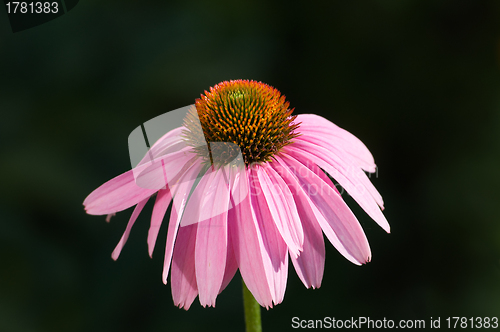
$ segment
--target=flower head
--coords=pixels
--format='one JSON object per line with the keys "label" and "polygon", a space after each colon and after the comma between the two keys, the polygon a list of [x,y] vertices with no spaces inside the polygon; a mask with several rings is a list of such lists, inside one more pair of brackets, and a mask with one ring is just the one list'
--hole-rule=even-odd
{"label": "flower head", "polygon": [[382,198],[363,171],[375,172],[373,156],[359,139],[320,116],[309,114],[293,116],[288,103],[278,90],[263,83],[245,80],[238,80],[221,83],[205,92],[195,104],[185,109],[182,124],[164,134],[148,151],[134,169],[105,183],[89,195],[83,203],[88,214],[109,215],[136,206],[124,233],[111,257],[117,259],[135,221],[148,200],[156,194],[148,238],[149,253],[152,255],[158,233],[168,207],[172,203],[168,226],[163,275],[164,284],[170,272],[174,303],[187,310],[198,295],[202,306],[215,306],[216,297],[228,284],[238,269],[247,287],[262,306],[269,308],[283,300],[287,280],[289,256],[299,277],[306,287],[320,287],[323,275],[325,255],[323,233],[341,254],[355,264],[360,265],[371,260],[369,244],[359,223],[326,173],[336,180],[383,229],[389,232],[389,226],[382,212],[383,204]]}
{"label": "flower head", "polygon": [[[289,104],[277,89],[260,82],[241,80],[219,83],[195,101],[195,107],[185,120],[187,142],[203,148],[207,142],[227,142],[235,144],[240,148],[235,151],[241,151],[246,165],[254,163],[270,162],[272,157],[283,147],[291,143],[292,139],[298,135],[294,131],[299,125],[293,122],[296,116],[291,116],[293,109],[289,109]],[[200,119],[202,133],[198,128],[192,118]],[[211,155],[226,156],[226,151],[215,151]],[[224,149],[224,145],[220,145],[220,149]]]}

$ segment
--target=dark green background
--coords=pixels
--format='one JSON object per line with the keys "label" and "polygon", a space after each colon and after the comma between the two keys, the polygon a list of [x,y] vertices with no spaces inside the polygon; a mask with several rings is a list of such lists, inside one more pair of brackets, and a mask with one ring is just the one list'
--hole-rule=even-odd
{"label": "dark green background", "polygon": [[385,213],[393,231],[387,235],[363,212],[351,203],[367,234],[373,253],[372,262],[362,267],[352,265],[327,244],[326,270],[320,290],[306,290],[291,267],[284,302],[263,314],[264,330],[291,330],[291,318],[316,319],[368,316],[374,319],[426,319],[451,316],[500,316],[500,1],[391,1],[228,1],[105,1],[81,1],[72,11],[42,26],[12,34],[5,12],[0,11],[0,331],[240,331],[244,330],[239,277],[217,298],[217,307],[204,309],[196,299],[189,312],[174,307],[169,287],[161,283],[165,226],[152,260],[148,258],[146,242],[152,203],[142,213],[118,262],[112,261],[110,254],[121,236],[131,212],[121,212],[107,225],[102,217],[86,216],[81,202],[97,186],[130,168],[127,137],[136,126],[160,114],[192,103],[206,89],[223,80],[243,78],[260,80],[281,89],[298,113],[318,113],[358,136],[371,150],[379,167],[379,177],[372,180],[386,201]]}

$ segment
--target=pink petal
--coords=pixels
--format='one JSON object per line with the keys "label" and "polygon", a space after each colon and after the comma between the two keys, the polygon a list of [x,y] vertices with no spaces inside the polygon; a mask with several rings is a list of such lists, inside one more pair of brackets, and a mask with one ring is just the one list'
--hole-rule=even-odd
{"label": "pink petal", "polygon": [[126,209],[135,205],[154,194],[158,190],[147,189],[139,187],[135,184],[135,180],[132,171],[128,171],[108,181],[95,190],[85,199],[84,204],[87,213],[93,215],[101,215],[112,214]]}
{"label": "pink petal", "polygon": [[[293,194],[304,232],[304,237],[303,250],[297,258],[291,255],[292,262],[299,277],[306,287],[320,288],[323,275],[325,259],[325,248],[322,231],[316,216],[310,205],[311,203],[299,184],[286,165],[278,156],[275,156],[277,162],[272,162],[271,165],[281,176]],[[317,213],[319,218],[324,218],[321,214]]]}
{"label": "pink petal", "polygon": [[164,156],[151,165],[144,165],[122,174],[105,183],[95,190],[87,197],[83,203],[88,214],[99,215],[115,213],[126,209],[138,203],[144,199],[150,196],[160,189],[165,188],[165,184],[171,183],[175,183],[178,178],[196,159],[189,148],[179,152],[175,155]]}
{"label": "pink petal", "polygon": [[182,216],[184,211],[189,194],[196,179],[196,177],[200,172],[202,168],[202,164],[198,162],[193,165],[181,178],[178,183],[171,191],[174,191],[174,195],[170,218],[168,227],[165,251],[165,253],[162,280],[166,285],[171,262],[174,245],[180,222]]}
{"label": "pink petal", "polygon": [[203,213],[203,208],[202,203],[208,190],[209,190],[211,185],[212,185],[213,179],[216,173],[213,167],[209,167],[205,172],[187,200],[186,207],[182,216],[181,223],[181,227],[197,223],[201,221],[201,217]]}
{"label": "pink petal", "polygon": [[318,167],[315,163],[309,160],[307,160],[303,163],[305,167],[306,167],[315,174],[322,180],[326,183],[336,192],[340,195],[341,195],[336,186],[325,173],[325,172]]}
{"label": "pink petal", "polygon": [[198,224],[194,224],[185,227],[181,227],[178,232],[173,254],[171,278],[171,283],[172,295],[175,305],[188,310],[198,293],[196,281],[195,264],[195,247]]}
{"label": "pink petal", "polygon": [[301,135],[298,139],[310,142],[323,147],[326,149],[342,150],[344,153],[344,158],[348,158],[352,163],[364,170],[372,173],[376,171],[376,164],[369,164],[353,155],[349,153],[349,147],[344,145],[346,144],[338,140],[333,139],[327,135],[322,135],[317,133],[312,130],[307,130],[303,129],[305,130],[301,130]]}
{"label": "pink petal", "polygon": [[314,289],[320,287],[324,272],[325,254],[325,248],[322,230],[318,223],[312,222],[307,222],[304,226],[305,237],[304,247],[303,251],[299,257],[295,258],[291,256],[292,263],[300,279],[307,288],[311,287]]}
{"label": "pink petal", "polygon": [[229,225],[228,228],[228,237],[227,248],[226,265],[223,280],[221,287],[219,291],[219,294],[225,289],[234,276],[236,272],[238,269],[238,264],[235,256],[232,242],[233,242],[232,238],[229,231]]}
{"label": "pink petal", "polygon": [[[258,182],[254,182],[250,188],[250,197],[253,214],[257,223],[258,231],[261,236],[263,248],[264,249],[262,257],[264,264],[267,279],[274,304],[282,303],[286,287],[288,272],[288,247],[277,227],[277,223],[273,222],[273,218],[270,211],[269,206],[263,196],[263,187]],[[250,173],[250,179],[255,181],[257,177],[255,167]]]}
{"label": "pink petal", "polygon": [[[184,140],[181,135],[186,128],[184,127],[178,127],[168,132],[155,142],[148,152],[143,160],[140,164],[143,164],[145,160],[152,160],[163,155],[172,152],[170,151],[173,147],[177,147],[179,151],[181,147],[182,148],[187,146]],[[129,139],[129,146],[131,142],[130,142],[130,136]],[[183,146],[179,144],[183,143]]]}
{"label": "pink petal", "polygon": [[126,229],[119,242],[112,254],[112,258],[115,260],[119,257],[120,253],[128,238],[131,230],[136,220],[149,198],[149,197],[138,203],[133,212],[126,227]]}
{"label": "pink petal", "polygon": [[[305,178],[311,177],[310,172],[305,165],[299,163],[295,166],[288,165],[282,158],[275,156],[276,162],[273,163],[273,167],[281,174],[291,189],[294,188],[295,196],[296,201],[300,201],[309,218],[314,218],[320,226],[327,237],[332,244],[343,256],[356,265],[360,265],[365,262],[364,260],[360,261],[356,258],[352,256],[339,239],[323,214],[318,209],[309,196],[311,194],[318,195],[318,189],[316,184],[305,183],[301,183],[295,174],[298,172]],[[327,176],[326,179],[319,177],[324,182],[320,182],[321,194],[324,195],[332,195],[327,186],[334,190],[335,188]],[[318,173],[312,172],[317,175],[325,173],[316,166]],[[336,190],[335,192],[341,200],[341,197]],[[303,165],[307,169],[302,169]]]}
{"label": "pink petal", "polygon": [[292,144],[283,148],[283,152],[305,163],[308,159],[312,161],[329,173],[353,198],[365,211],[368,215],[376,221],[385,231],[390,232],[390,227],[385,217],[377,205],[382,204],[381,199],[377,202],[377,197],[374,197],[375,193],[379,197],[378,193],[364,173],[356,167],[347,163],[346,160],[321,147],[305,141],[296,141]]}
{"label": "pink petal", "polygon": [[210,167],[203,176],[194,190],[191,197],[181,223],[181,227],[187,225],[209,219],[222,214],[227,214],[228,208],[228,204],[225,198],[222,204],[214,204],[214,197],[229,197],[229,169],[227,166],[216,170],[215,167]]}
{"label": "pink petal", "polygon": [[345,152],[331,145],[327,148],[310,141],[308,137],[302,137],[294,142],[296,147],[313,153],[318,152],[323,153],[327,152],[327,155],[322,158],[326,161],[334,161],[329,163],[332,165],[337,165],[338,172],[342,171],[353,181],[357,181],[359,186],[360,186],[370,194],[379,206],[383,209],[383,199],[364,172],[360,168],[356,166]]}
{"label": "pink petal", "polygon": [[303,229],[298,214],[292,194],[281,177],[267,164],[260,165],[262,166],[254,165],[250,171],[250,184],[255,187],[256,192],[252,199],[256,201],[262,210],[269,211],[269,216],[266,215],[266,220],[273,221],[293,256],[297,257],[300,253],[304,239]]}
{"label": "pink petal", "polygon": [[[331,187],[303,165],[289,155],[283,155],[282,159],[295,176],[301,187],[307,189],[305,193],[325,218],[318,218],[321,227],[334,246],[343,254],[343,247],[348,254],[346,258],[354,257],[357,262],[363,263],[369,261],[371,257],[369,245],[366,237],[359,223],[354,215],[339,195],[331,189]],[[332,237],[331,230],[335,233],[336,237]],[[342,244],[338,246],[337,240]],[[326,225],[323,220],[326,220]],[[314,192],[310,190],[313,188]]]}
{"label": "pink petal", "polygon": [[150,257],[152,257],[153,252],[155,244],[158,234],[160,228],[164,217],[172,198],[171,193],[169,189],[160,189],[158,192],[152,214],[151,223],[148,233],[147,244],[148,242],[148,249]]}
{"label": "pink petal", "polygon": [[[204,306],[215,306],[216,299],[222,284],[226,265],[227,249],[227,212],[229,201],[229,183],[224,180],[226,166],[214,172],[213,180],[209,187],[213,190],[208,190],[210,194],[204,203],[204,210],[208,210],[210,218],[199,222],[197,231],[195,255],[196,276],[199,294],[200,303]],[[226,211],[221,213],[218,211]]]}
{"label": "pink petal", "polygon": [[[155,142],[152,147],[148,149],[143,134],[141,126],[135,129],[129,136],[128,140],[131,163],[135,168],[144,165],[149,164],[158,158],[167,154],[174,153],[188,146],[181,136],[182,132],[185,128],[183,127],[176,128],[166,133]],[[148,139],[154,139],[154,137],[148,137]]]}
{"label": "pink petal", "polygon": [[184,172],[196,159],[192,147],[186,147],[178,151],[156,158],[152,161],[134,168],[133,172],[137,186],[144,188],[154,189],[158,190],[167,186],[172,186]]}
{"label": "pink petal", "polygon": [[[263,246],[262,240],[254,214],[250,204],[250,195],[248,195],[238,204],[233,204],[234,207],[228,211],[228,226],[229,236],[233,239],[234,252],[242,277],[246,285],[257,301],[260,305],[267,308],[272,307],[273,303],[273,299],[266,275],[267,271],[264,262],[263,257],[266,253]],[[231,182],[231,197],[234,192],[236,196],[243,197],[248,191],[249,186],[245,168],[239,169],[232,169]],[[245,193],[240,195],[237,193]]]}
{"label": "pink petal", "polygon": [[229,170],[230,166],[227,165],[218,169],[213,169],[212,173],[210,177],[204,178],[200,181],[208,180],[207,184],[204,188],[203,196],[201,202],[201,209],[199,219],[201,221],[216,217],[222,214],[227,215],[229,207],[230,184],[229,183],[230,172]]}
{"label": "pink petal", "polygon": [[339,146],[353,157],[357,162],[360,167],[369,172],[375,172],[376,166],[372,155],[366,146],[355,136],[324,118],[320,116],[312,114],[302,114],[297,116],[296,122],[301,122],[300,127],[301,134],[316,137],[323,137],[334,145]]}

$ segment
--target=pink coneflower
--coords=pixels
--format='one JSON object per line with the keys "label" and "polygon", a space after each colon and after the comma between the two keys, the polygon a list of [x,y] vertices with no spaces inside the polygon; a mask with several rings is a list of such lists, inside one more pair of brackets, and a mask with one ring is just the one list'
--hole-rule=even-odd
{"label": "pink coneflower", "polygon": [[90,194],[84,201],[86,212],[95,215],[109,215],[136,206],[125,231],[111,257],[117,259],[139,214],[151,196],[156,195],[147,242],[151,256],[166,211],[172,200],[172,209],[167,233],[163,277],[165,284],[170,271],[174,305],[188,309],[198,295],[202,306],[215,306],[216,297],[227,285],[239,269],[245,284],[261,306],[268,308],[283,301],[287,281],[289,256],[299,277],[306,287],[320,288],[324,270],[325,252],[323,233],[337,250],[352,263],[359,265],[370,261],[371,255],[369,244],[361,226],[326,173],[336,180],[383,229],[389,232],[389,225],[381,211],[384,205],[381,197],[364,172],[375,172],[373,156],[363,143],[353,135],[320,116],[309,114],[293,116],[289,104],[278,90],[263,83],[245,80],[236,80],[218,84],[203,95],[187,113],[182,126],[169,131],[155,143],[137,167],[105,183]]}

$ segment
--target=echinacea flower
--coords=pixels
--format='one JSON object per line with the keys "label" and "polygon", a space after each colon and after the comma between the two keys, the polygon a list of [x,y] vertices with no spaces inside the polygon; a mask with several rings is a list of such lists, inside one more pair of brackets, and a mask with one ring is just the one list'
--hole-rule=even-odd
{"label": "echinacea flower", "polygon": [[152,196],[156,195],[147,242],[151,256],[168,206],[173,202],[167,232],[163,274],[165,284],[170,271],[172,294],[175,305],[188,309],[198,295],[202,306],[215,306],[216,298],[239,269],[244,282],[260,305],[267,308],[282,302],[287,282],[289,257],[299,277],[306,287],[320,288],[323,275],[325,259],[324,233],[333,246],[347,259],[358,266],[371,260],[370,247],[362,228],[327,174],[337,181],[384,231],[389,232],[389,225],[382,212],[383,204],[382,198],[363,171],[374,172],[376,167],[372,155],[363,143],[352,134],[319,116],[311,114],[292,116],[292,110],[278,90],[263,83],[243,79],[220,83],[206,92],[187,111],[180,126],[165,133],[148,151],[135,168],[101,185],[84,200],[87,214],[110,216],[115,213],[136,206],[125,231],[111,257],[117,259],[141,210]]}

